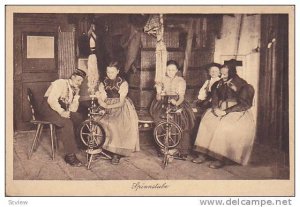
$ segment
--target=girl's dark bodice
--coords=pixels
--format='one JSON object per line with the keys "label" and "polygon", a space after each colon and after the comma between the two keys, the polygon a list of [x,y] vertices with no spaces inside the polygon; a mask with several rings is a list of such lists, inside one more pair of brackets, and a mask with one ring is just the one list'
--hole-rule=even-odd
{"label": "girl's dark bodice", "polygon": [[117,75],[116,79],[112,80],[107,77],[105,78],[103,82],[105,91],[106,91],[108,99],[109,98],[118,98],[120,97],[119,90],[121,85],[125,80],[122,78],[118,76]]}

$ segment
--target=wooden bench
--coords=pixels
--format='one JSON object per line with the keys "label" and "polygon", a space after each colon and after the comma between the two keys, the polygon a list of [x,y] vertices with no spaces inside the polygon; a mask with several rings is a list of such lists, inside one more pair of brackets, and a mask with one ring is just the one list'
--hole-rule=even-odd
{"label": "wooden bench", "polygon": [[154,122],[152,118],[148,112],[138,112],[138,126],[140,131],[144,131],[153,130],[155,126],[154,123]]}

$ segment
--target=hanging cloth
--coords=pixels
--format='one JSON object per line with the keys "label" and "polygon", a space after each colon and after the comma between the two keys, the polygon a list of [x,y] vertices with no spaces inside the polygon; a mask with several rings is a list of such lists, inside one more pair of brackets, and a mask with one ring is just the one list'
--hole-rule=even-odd
{"label": "hanging cloth", "polygon": [[98,83],[99,78],[99,74],[98,70],[96,52],[96,43],[97,37],[95,33],[95,25],[93,24],[92,23],[88,33],[89,37],[90,53],[89,57],[88,58],[88,74],[87,72],[88,78],[88,90],[92,96],[93,95],[95,94],[95,89]]}
{"label": "hanging cloth", "polygon": [[156,54],[156,67],[155,82],[156,84],[160,84],[163,83],[164,78],[166,74],[166,67],[168,54],[167,51],[166,46],[163,40],[164,31],[163,16],[164,15],[160,14],[160,27],[156,34],[157,34]]}
{"label": "hanging cloth", "polygon": [[145,26],[144,27],[144,32],[150,35],[156,36],[157,32],[160,28],[160,15],[156,14],[151,14]]}
{"label": "hanging cloth", "polygon": [[190,59],[192,54],[192,48],[194,33],[195,22],[198,23],[200,22],[197,22],[192,19],[191,18],[187,27],[188,32],[187,37],[187,45],[185,51],[185,56],[183,70],[183,77],[186,77],[189,66]]}

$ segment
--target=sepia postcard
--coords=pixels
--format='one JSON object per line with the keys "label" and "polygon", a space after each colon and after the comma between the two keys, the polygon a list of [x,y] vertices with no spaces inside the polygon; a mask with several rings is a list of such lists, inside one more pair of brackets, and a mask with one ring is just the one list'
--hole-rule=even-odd
{"label": "sepia postcard", "polygon": [[6,154],[6,196],[295,196],[295,106],[295,5],[231,6],[123,6],[79,5],[75,6],[35,5],[27,6],[5,5],[6,60],[5,70],[6,78]]}

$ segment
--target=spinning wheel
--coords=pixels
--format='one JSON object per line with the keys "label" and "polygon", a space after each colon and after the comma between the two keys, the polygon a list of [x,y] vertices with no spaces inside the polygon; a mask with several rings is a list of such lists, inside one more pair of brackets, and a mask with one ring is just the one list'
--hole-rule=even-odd
{"label": "spinning wheel", "polygon": [[165,168],[168,164],[173,158],[173,154],[169,151],[173,149],[179,144],[182,137],[182,130],[180,126],[174,122],[167,120],[168,121],[163,121],[161,122],[155,127],[154,132],[154,137],[155,141],[161,149],[164,155],[163,162],[162,160],[163,168]]}
{"label": "spinning wheel", "polygon": [[100,147],[104,144],[105,140],[105,133],[103,128],[100,124],[95,121],[91,120],[86,120],[81,124],[80,131],[80,136],[81,140],[84,144],[86,146],[90,149],[95,149]]}
{"label": "spinning wheel", "polygon": [[164,148],[166,144],[167,144],[169,149],[175,148],[179,143],[181,139],[182,133],[182,131],[179,125],[174,122],[170,122],[162,121],[155,127],[154,131],[155,141],[158,145],[159,147]]}
{"label": "spinning wheel", "polygon": [[89,109],[88,119],[83,122],[80,127],[79,130],[81,140],[86,147],[87,147],[86,151],[87,157],[87,169],[90,169],[90,165],[92,161],[95,154],[100,154],[104,155],[107,159],[111,159],[111,157],[103,151],[102,147],[105,142],[105,133],[104,129],[99,122],[95,121],[95,116],[96,116],[101,119],[105,114],[105,110],[102,109],[98,107],[94,104],[94,98],[93,96],[91,102],[91,106]]}
{"label": "spinning wheel", "polygon": [[164,157],[162,161],[164,169],[173,158],[173,153],[171,153],[171,150],[178,146],[182,138],[182,130],[180,126],[176,123],[173,121],[173,117],[172,114],[181,113],[180,109],[176,110],[172,107],[168,97],[168,102],[166,110],[166,119],[162,121],[157,124],[154,130],[154,139],[157,144],[161,149],[164,155]]}

